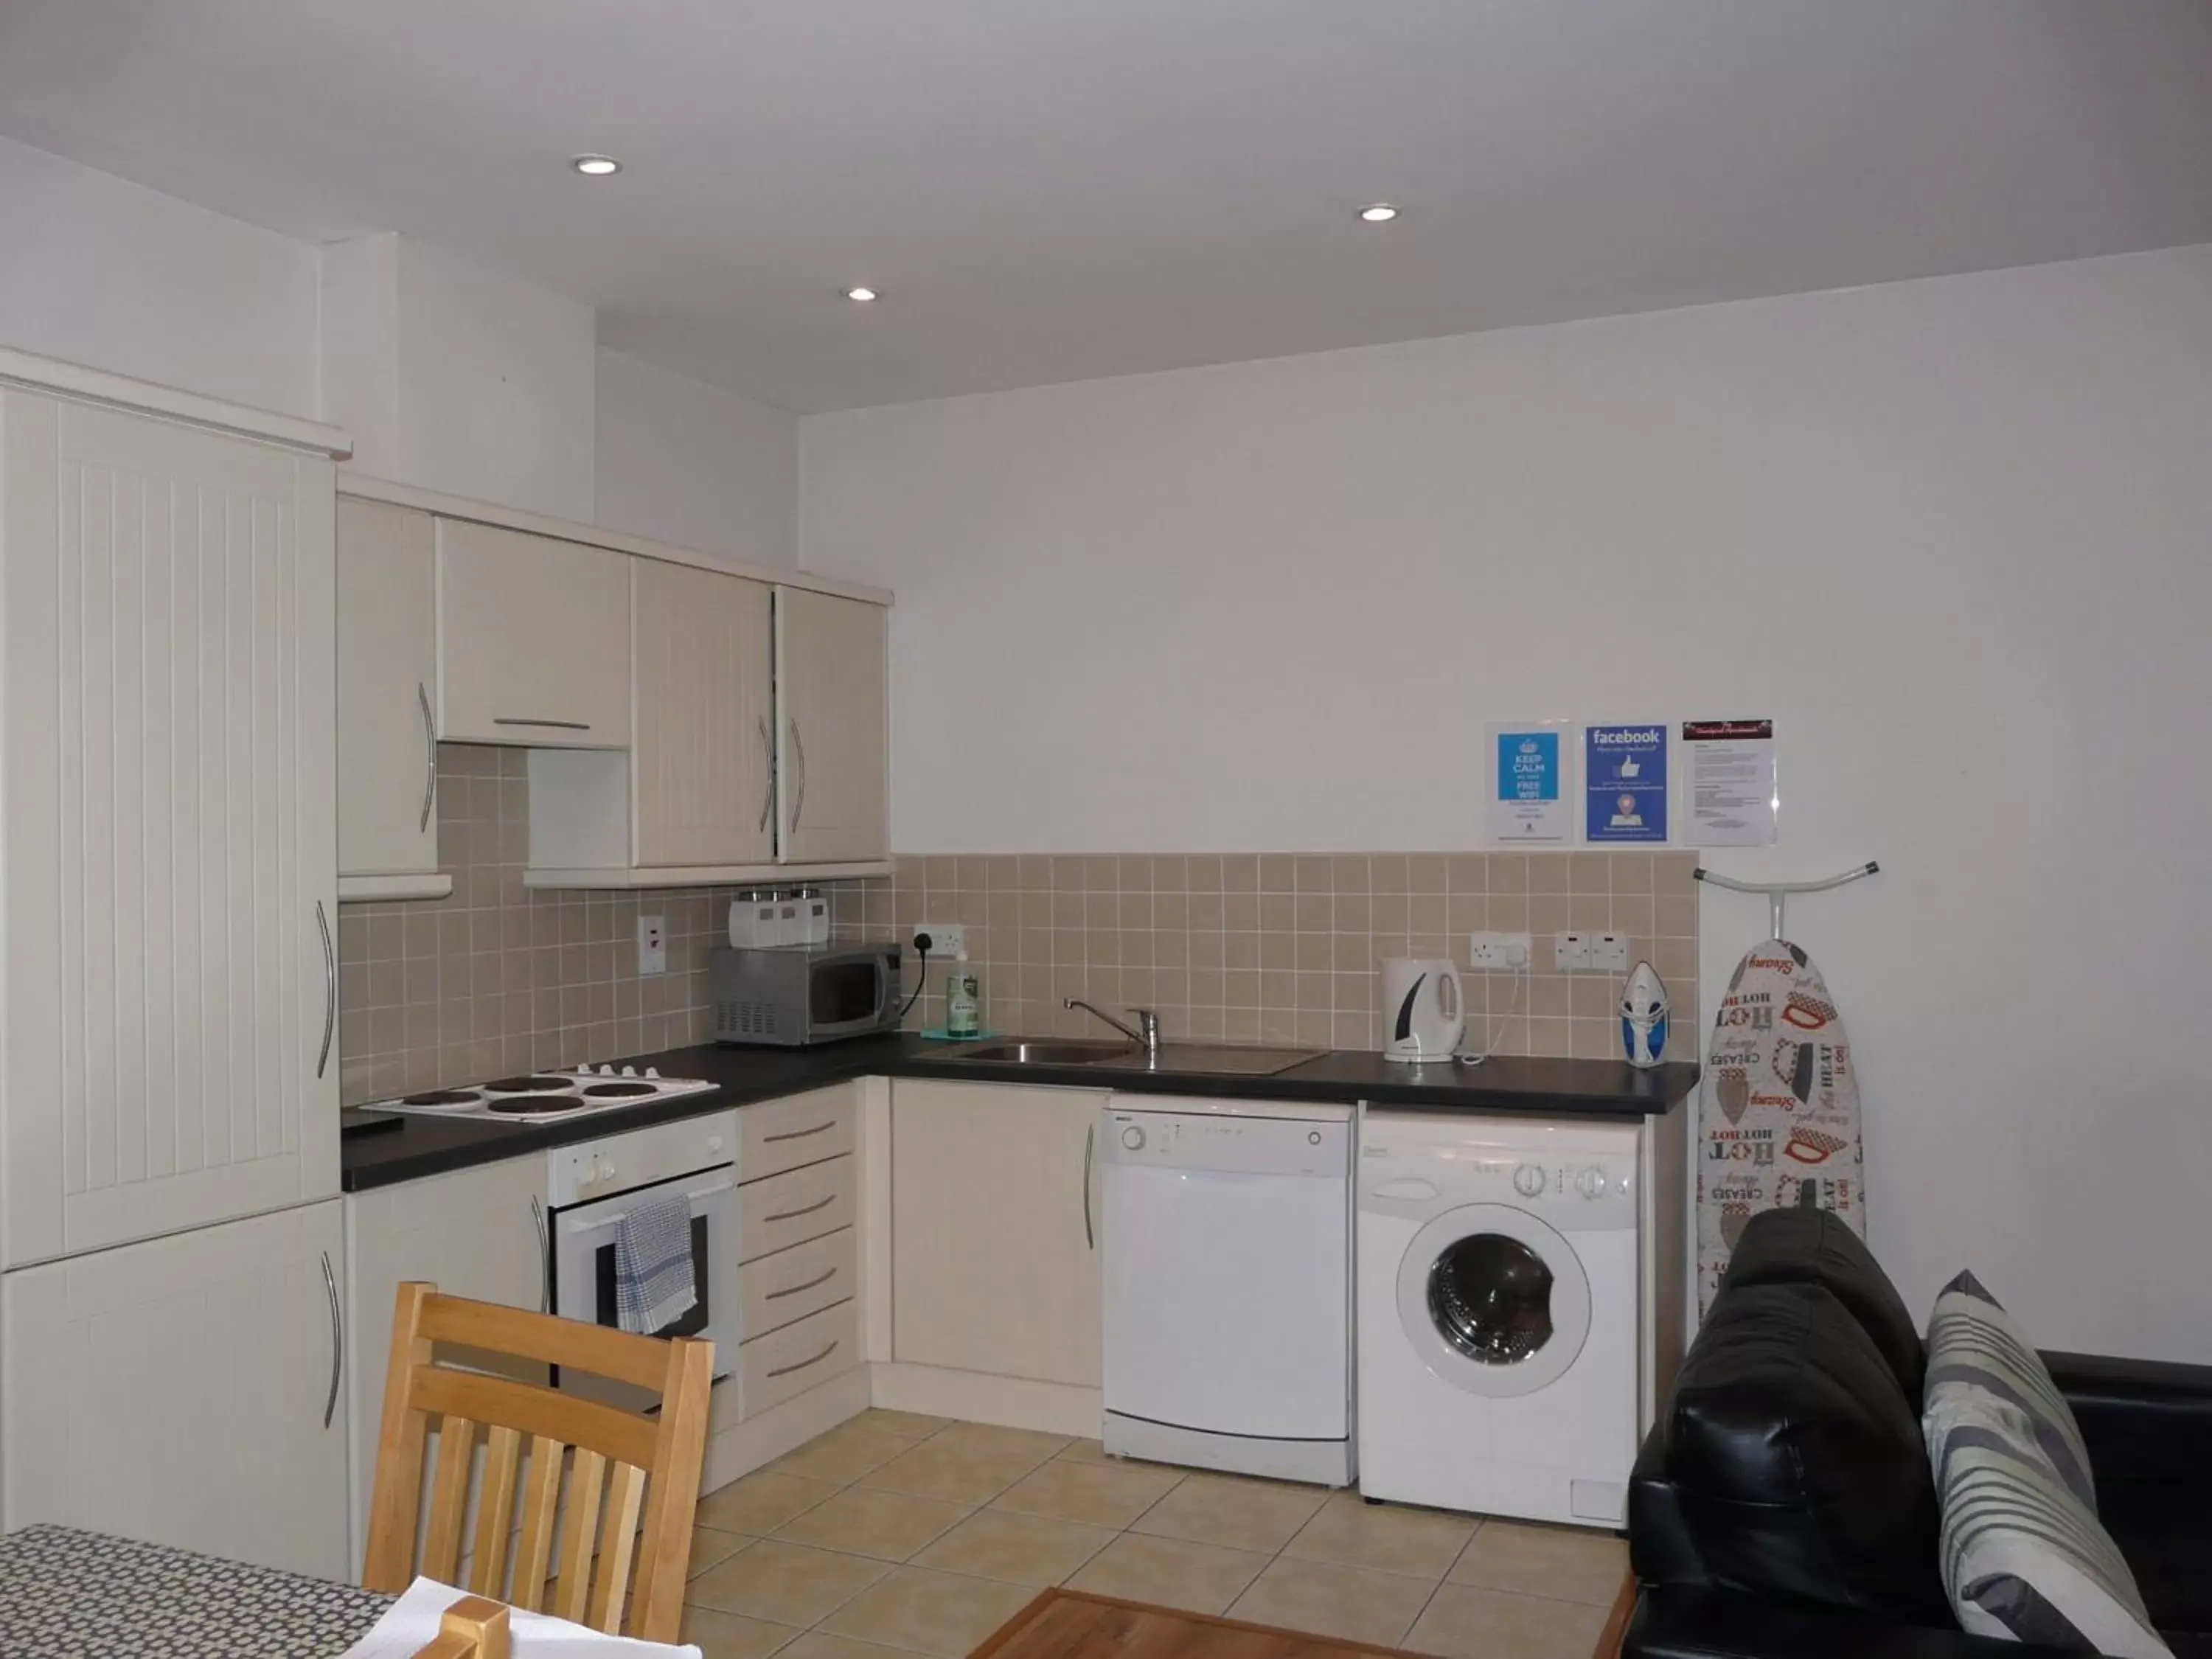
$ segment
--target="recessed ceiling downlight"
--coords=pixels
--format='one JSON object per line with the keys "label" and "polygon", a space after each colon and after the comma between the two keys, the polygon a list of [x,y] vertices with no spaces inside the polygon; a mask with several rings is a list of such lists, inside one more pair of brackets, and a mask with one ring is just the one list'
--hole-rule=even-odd
{"label": "recessed ceiling downlight", "polygon": [[1387,223],[1395,219],[1401,210],[1395,205],[1386,203],[1376,203],[1364,206],[1358,210],[1358,217],[1362,222],[1371,224]]}
{"label": "recessed ceiling downlight", "polygon": [[879,296],[875,289],[864,286],[857,286],[844,290],[845,297],[853,301],[861,303],[874,302]]}
{"label": "recessed ceiling downlight", "polygon": [[605,177],[619,173],[622,169],[622,164],[612,157],[599,155],[582,155],[572,158],[571,166],[575,172],[587,177]]}

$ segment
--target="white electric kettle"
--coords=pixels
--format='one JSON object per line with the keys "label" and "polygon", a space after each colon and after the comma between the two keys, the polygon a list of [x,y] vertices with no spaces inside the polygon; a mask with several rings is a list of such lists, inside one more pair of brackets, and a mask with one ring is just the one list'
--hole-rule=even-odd
{"label": "white electric kettle", "polygon": [[1391,957],[1382,962],[1385,1042],[1383,1051],[1386,1059],[1414,1063],[1446,1060],[1455,1052],[1465,1030],[1466,1012],[1462,976],[1455,964],[1448,959]]}

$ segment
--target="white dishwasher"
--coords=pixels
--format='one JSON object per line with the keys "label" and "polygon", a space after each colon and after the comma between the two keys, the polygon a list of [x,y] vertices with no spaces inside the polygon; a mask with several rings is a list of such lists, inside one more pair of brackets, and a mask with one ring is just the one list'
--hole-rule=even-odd
{"label": "white dishwasher", "polygon": [[1153,1461],[1344,1486],[1357,1473],[1352,1438],[1351,1108],[1333,1105],[1117,1096],[1103,1109],[1104,1213],[1103,1445],[1108,1452]]}

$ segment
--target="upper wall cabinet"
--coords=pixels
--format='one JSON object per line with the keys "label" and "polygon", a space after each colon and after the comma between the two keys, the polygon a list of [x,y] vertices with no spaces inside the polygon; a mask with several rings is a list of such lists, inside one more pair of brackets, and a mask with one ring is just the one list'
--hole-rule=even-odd
{"label": "upper wall cabinet", "polygon": [[440,875],[435,802],[435,689],[438,684],[434,532],[432,515],[413,508],[342,497],[337,511],[337,813],[339,888],[341,899],[440,898],[451,891],[451,877]]}
{"label": "upper wall cabinet", "polygon": [[778,794],[782,830],[780,856],[788,863],[813,863],[883,858],[887,853],[887,612],[876,605],[806,590],[781,588],[777,596],[779,736]]}
{"label": "upper wall cabinet", "polygon": [[775,718],[771,588],[742,578],[657,560],[632,560],[635,711],[633,752],[635,864],[646,866],[740,866],[769,862],[775,858],[773,721]]}
{"label": "upper wall cabinet", "polygon": [[0,1264],[11,1267],[295,1205],[337,1191],[333,473],[328,455],[28,390],[0,388],[0,882],[8,1023],[0,1101]]}
{"label": "upper wall cabinet", "polygon": [[439,737],[450,741],[622,748],[630,742],[631,693],[629,559],[603,548],[444,517],[437,522]]}

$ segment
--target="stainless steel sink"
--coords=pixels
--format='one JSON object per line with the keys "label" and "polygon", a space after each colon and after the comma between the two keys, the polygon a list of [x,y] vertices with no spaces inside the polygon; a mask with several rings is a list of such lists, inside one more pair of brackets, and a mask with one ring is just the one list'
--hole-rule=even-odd
{"label": "stainless steel sink", "polygon": [[1116,1070],[1218,1075],[1269,1076],[1317,1057],[1320,1050],[1222,1043],[1164,1042],[1157,1057],[1138,1046],[1101,1040],[1063,1039],[1051,1041],[998,1040],[932,1052],[926,1058],[951,1063],[1061,1067],[1077,1066]]}

